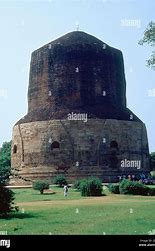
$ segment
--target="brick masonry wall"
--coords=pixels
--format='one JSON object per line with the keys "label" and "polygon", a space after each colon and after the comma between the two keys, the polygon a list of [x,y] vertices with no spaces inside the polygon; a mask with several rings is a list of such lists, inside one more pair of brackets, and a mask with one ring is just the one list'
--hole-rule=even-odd
{"label": "brick masonry wall", "polygon": [[[59,173],[63,173],[71,180],[82,177],[97,176],[106,181],[114,180],[120,174],[125,174],[143,172],[149,172],[149,156],[147,134],[145,126],[135,114],[126,107],[126,82],[125,78],[123,56],[121,51],[110,46],[95,37],[83,32],[76,31],[68,33],[36,50],[32,54],[30,68],[28,95],[28,114],[18,121],[14,127],[13,132],[12,157],[12,168],[17,168],[22,177],[25,177],[31,180],[40,179],[50,179]],[[68,113],[85,113],[88,117],[88,122],[80,121],[71,121],[67,119]],[[133,161],[139,161],[140,165],[139,169],[132,165],[123,167],[121,162],[126,160]]]}
{"label": "brick masonry wall", "polygon": [[[125,78],[123,56],[121,51],[110,46],[98,39],[84,32],[71,32],[44,46],[33,52],[31,58],[29,82],[28,95],[28,114],[21,120],[16,123],[24,123],[36,121],[42,121],[54,119],[65,119],[67,114],[70,112],[83,112],[87,113],[89,118],[112,119],[130,120],[130,114],[134,114],[130,110],[126,108],[126,82]],[[133,121],[139,121],[135,114],[133,117]]]}
{"label": "brick masonry wall", "polygon": [[[60,173],[65,174],[69,180],[73,180],[79,177],[97,176],[105,180],[113,179],[117,176],[123,173],[140,173],[149,171],[149,160],[148,143],[146,129],[144,124],[140,122],[115,120],[111,119],[104,120],[98,119],[90,119],[86,122],[78,120],[79,121],[72,121],[65,119],[67,120],[55,120],[32,122],[15,125],[13,131],[12,158],[12,168],[17,168],[22,176],[31,180],[35,180],[40,178],[45,179],[50,179]],[[139,160],[141,163],[140,169],[133,167],[121,167],[121,161],[126,159],[129,160]],[[52,149],[52,142],[58,142],[60,147]],[[117,146],[111,146],[111,142],[114,142],[118,144]],[[13,152],[16,144],[17,149],[16,153]]]}

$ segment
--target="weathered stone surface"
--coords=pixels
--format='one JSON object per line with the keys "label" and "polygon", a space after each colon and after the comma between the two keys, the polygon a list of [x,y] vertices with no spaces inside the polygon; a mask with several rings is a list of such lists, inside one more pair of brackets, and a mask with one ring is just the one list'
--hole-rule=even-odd
{"label": "weathered stone surface", "polygon": [[[121,51],[111,47],[94,37],[83,32],[71,32],[33,52],[31,60],[28,96],[28,114],[23,118],[17,122],[13,129],[12,160],[12,167],[18,169],[21,176],[29,180],[44,179],[50,179],[60,173],[64,173],[69,181],[90,176],[98,176],[104,181],[108,182],[115,181],[119,175],[143,173],[149,172],[149,156],[147,135],[145,126],[139,118],[126,107],[126,83],[125,79],[123,57]],[[68,115],[72,113],[76,115],[80,113],[87,115],[88,121],[78,120],[69,120]],[[132,166],[123,167],[121,162],[126,160],[133,161],[139,161],[140,167]],[[16,184],[22,183],[22,180],[11,180]]]}
{"label": "weathered stone surface", "polygon": [[[130,110],[126,108],[126,85],[122,52],[109,46],[98,39],[90,35],[83,32],[71,32],[33,52],[31,59],[30,74],[28,96],[28,114],[21,120],[17,123],[22,123],[34,121],[43,121],[51,119],[66,119],[68,113],[72,112],[77,113],[87,113],[89,118],[100,118],[130,120],[130,114],[133,114]],[[136,121],[140,121],[134,114],[133,120]]]}
{"label": "weathered stone surface", "polygon": [[[17,153],[12,154],[12,166],[19,168],[20,174],[33,180],[43,177],[50,178],[60,173],[64,173],[70,180],[73,177],[87,177],[87,175],[93,175],[98,176],[104,180],[108,180],[112,173],[122,174],[126,173],[130,174],[134,174],[140,171],[144,173],[148,171],[148,149],[145,125],[140,122],[113,120],[90,119],[85,123],[81,121],[55,120],[34,122],[21,124],[14,127],[13,136],[13,141],[16,146],[17,144]],[[139,171],[136,167],[121,167],[121,161],[126,159],[131,160],[138,160],[142,163]],[[115,147],[111,147],[111,141],[116,141],[118,145],[118,148],[115,156],[118,162],[112,164],[110,159],[115,151]],[[56,141],[60,143],[60,149],[51,149],[51,144]],[[103,143],[103,139],[107,139],[105,143]],[[23,166],[21,168],[21,162],[23,162]],[[77,167],[76,165],[78,161],[79,165]],[[21,142],[24,142],[23,147]]]}

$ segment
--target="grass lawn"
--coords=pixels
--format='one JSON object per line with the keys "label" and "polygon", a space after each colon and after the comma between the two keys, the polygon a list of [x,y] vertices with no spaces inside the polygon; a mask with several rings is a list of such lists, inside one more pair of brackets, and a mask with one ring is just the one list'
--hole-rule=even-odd
{"label": "grass lawn", "polygon": [[37,234],[45,235],[52,234],[65,234],[69,235],[76,234],[82,234],[86,235],[90,234],[103,235],[112,235],[125,234],[129,235],[146,234],[150,231],[155,231],[155,197],[144,196],[118,195],[111,194],[105,189],[106,196],[96,197],[81,197],[80,193],[70,188],[67,199],[63,197],[63,188],[51,187],[55,194],[46,194],[40,195],[39,192],[32,189],[14,189],[15,195],[15,204],[19,206],[19,212],[13,213],[11,218],[5,219],[0,219],[0,231],[7,231],[10,235],[26,234],[30,235]]}

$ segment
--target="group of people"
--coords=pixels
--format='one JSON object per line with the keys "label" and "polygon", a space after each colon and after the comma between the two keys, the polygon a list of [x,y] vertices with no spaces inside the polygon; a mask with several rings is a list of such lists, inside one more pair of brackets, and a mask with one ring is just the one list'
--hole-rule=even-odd
{"label": "group of people", "polygon": [[144,179],[148,179],[149,178],[148,175],[142,173],[140,174],[134,175],[128,174],[130,175],[126,175],[118,176],[119,181],[124,180],[122,179],[127,179],[133,181],[139,181],[139,180],[143,181]]}

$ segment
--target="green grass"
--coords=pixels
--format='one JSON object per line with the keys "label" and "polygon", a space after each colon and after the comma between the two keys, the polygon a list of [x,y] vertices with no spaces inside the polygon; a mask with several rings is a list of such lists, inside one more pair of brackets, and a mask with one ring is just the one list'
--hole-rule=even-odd
{"label": "green grass", "polygon": [[[44,235],[51,234],[65,234],[69,235],[76,234],[85,234],[83,235],[94,234],[98,235],[107,234],[115,235],[122,234],[132,235],[137,234],[148,234],[148,232],[155,229],[155,197],[144,196],[118,195],[111,194],[106,190],[107,196],[95,197],[81,197],[80,193],[70,188],[67,199],[63,197],[63,188],[51,187],[55,194],[47,194],[40,195],[39,192],[31,189],[14,189],[16,197],[15,203],[19,206],[20,211],[18,213],[14,213],[7,219],[0,219],[0,231],[7,231],[10,235],[25,234],[40,234]],[[25,208],[25,213],[21,213],[22,208]]]}
{"label": "green grass", "polygon": [[56,193],[54,194],[46,194],[46,190],[41,196],[40,192],[32,189],[26,188],[28,189],[13,189],[16,195],[16,202],[27,202],[40,201],[63,200],[69,199],[72,200],[77,199],[81,199],[84,197],[79,196],[79,194],[76,190],[72,189],[69,188],[69,195],[71,191],[71,196],[64,198],[63,192],[63,188],[60,188],[56,186],[51,186],[50,188],[52,192]]}

